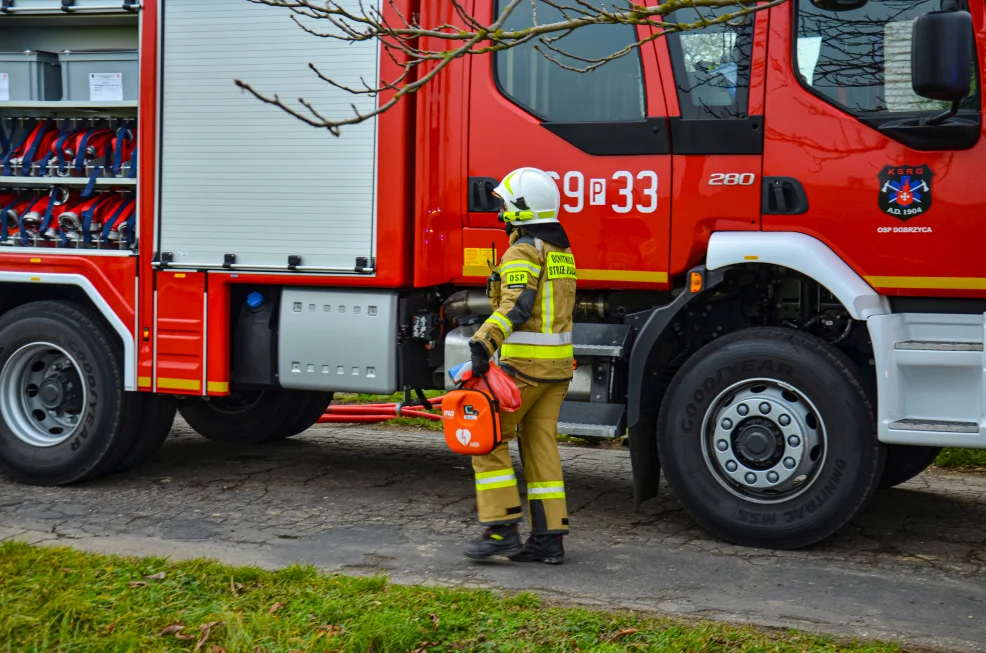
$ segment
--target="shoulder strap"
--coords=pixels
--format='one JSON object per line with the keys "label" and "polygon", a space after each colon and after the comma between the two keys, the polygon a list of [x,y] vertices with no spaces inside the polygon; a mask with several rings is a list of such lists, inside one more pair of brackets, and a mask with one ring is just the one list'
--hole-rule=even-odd
{"label": "shoulder strap", "polygon": [[535,247],[539,255],[543,258],[544,254],[544,241],[541,239],[526,233],[515,241],[514,245],[521,244],[526,244]]}

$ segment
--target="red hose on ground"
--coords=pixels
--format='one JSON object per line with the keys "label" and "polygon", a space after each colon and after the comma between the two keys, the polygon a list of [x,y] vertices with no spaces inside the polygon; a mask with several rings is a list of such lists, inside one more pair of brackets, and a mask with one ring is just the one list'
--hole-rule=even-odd
{"label": "red hose on ground", "polygon": [[[391,420],[398,417],[396,403],[383,403],[381,404],[346,405],[329,406],[318,422],[323,423],[377,423]],[[438,422],[442,419],[440,415],[411,407],[402,406],[400,416],[426,419]],[[428,400],[433,407],[440,404],[443,397],[439,397]]]}
{"label": "red hose on ground", "polygon": [[388,421],[394,417],[383,416],[361,415],[336,415],[324,414],[318,421],[318,423],[370,423]]}
{"label": "red hose on ground", "polygon": [[[371,404],[366,404],[354,405],[351,407],[374,408],[379,408],[383,407],[392,408],[396,408],[397,403],[375,403]],[[441,403],[444,396],[433,398],[428,400],[433,406]]]}

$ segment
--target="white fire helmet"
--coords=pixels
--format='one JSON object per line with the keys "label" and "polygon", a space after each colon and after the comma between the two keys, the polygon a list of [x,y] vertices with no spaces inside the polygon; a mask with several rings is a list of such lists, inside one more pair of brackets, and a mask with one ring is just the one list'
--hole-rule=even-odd
{"label": "white fire helmet", "polygon": [[500,216],[505,222],[525,225],[559,223],[560,195],[555,180],[542,170],[530,167],[523,167],[510,172],[492,192],[503,200],[505,205],[504,210],[500,212]]}

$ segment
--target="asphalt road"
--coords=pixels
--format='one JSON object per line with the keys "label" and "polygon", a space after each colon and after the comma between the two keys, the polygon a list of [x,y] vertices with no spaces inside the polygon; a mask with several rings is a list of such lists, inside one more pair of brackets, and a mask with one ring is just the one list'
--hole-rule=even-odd
{"label": "asphalt road", "polygon": [[632,511],[629,460],[625,450],[565,446],[562,450],[573,530],[566,542],[566,564],[558,567],[504,562],[474,563],[461,556],[463,540],[475,535],[473,485],[466,459],[447,452],[438,434],[352,427],[317,427],[284,443],[258,446],[223,445],[200,439],[179,422],[160,454],[139,470],[69,488],[40,488],[18,485],[0,474],[0,538],[60,543],[103,552],[184,557],[210,556],[230,562],[276,567],[300,560],[347,573],[385,573],[397,582],[430,582],[535,590],[561,601],[680,614],[901,641],[911,645],[986,652],[986,475],[929,471],[901,487],[881,492],[867,511],[834,538],[807,550],[781,552],[735,547],[713,539],[686,516],[668,488],[636,512]]}

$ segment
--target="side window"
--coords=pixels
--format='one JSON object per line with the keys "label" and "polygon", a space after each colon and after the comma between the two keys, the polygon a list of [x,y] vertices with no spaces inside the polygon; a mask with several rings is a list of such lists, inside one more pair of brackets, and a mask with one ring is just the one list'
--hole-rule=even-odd
{"label": "side window", "polygon": [[[645,96],[639,50],[635,49],[626,55],[585,73],[565,69],[548,59],[534,48],[537,42],[531,42],[495,54],[494,74],[502,93],[535,116],[550,122],[626,121],[643,120],[646,116]],[[568,57],[549,50],[544,50],[550,57],[571,68],[585,68],[594,60],[609,56],[637,41],[635,29],[632,25],[594,25],[578,29],[552,43],[552,47],[579,58]],[[512,12],[504,27],[511,31],[534,26],[534,4],[538,25],[565,20],[557,6],[571,6],[578,12],[578,0],[562,0],[548,4],[539,0],[520,3]],[[510,3],[505,0],[497,0],[495,10],[497,15]]]}
{"label": "side window", "polygon": [[[882,112],[902,113],[944,110],[949,103],[920,97],[913,92],[910,75],[912,26],[915,18],[924,13],[941,9],[941,0],[871,0],[860,8],[838,12],[822,9],[811,0],[798,0],[797,17],[796,66],[802,83],[830,102],[856,115],[864,116]],[[979,109],[977,78],[973,72],[973,91],[961,104],[962,108]]]}
{"label": "side window", "polygon": [[[750,15],[725,23],[710,26],[697,30],[667,35],[678,94],[680,114],[684,120],[746,118],[752,49],[754,16]],[[735,12],[735,7],[693,8],[679,9],[671,14],[669,20],[676,23],[692,23]]]}

